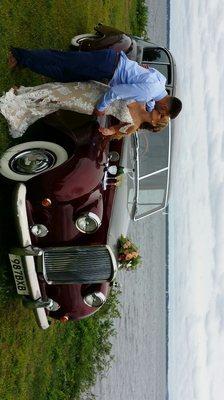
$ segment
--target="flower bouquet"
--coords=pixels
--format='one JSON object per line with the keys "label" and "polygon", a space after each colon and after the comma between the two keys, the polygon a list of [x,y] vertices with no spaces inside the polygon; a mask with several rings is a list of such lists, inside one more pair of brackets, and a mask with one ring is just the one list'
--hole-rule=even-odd
{"label": "flower bouquet", "polygon": [[119,239],[117,244],[118,250],[118,254],[119,268],[123,268],[127,270],[135,270],[141,262],[141,257],[140,257],[138,248],[132,243],[130,239],[121,235]]}

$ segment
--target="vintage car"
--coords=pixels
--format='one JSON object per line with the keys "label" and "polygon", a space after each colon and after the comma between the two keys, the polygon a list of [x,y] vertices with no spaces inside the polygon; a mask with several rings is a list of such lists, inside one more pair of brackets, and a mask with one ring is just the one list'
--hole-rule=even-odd
{"label": "vintage car", "polygon": [[[99,123],[94,117],[75,114],[70,111],[59,111],[38,121],[27,129],[27,133],[2,155],[0,161],[0,172],[6,179],[15,180],[14,200],[15,218],[18,233],[19,245],[11,250],[9,255],[18,294],[22,295],[24,305],[33,309],[39,326],[44,329],[48,328],[51,317],[62,321],[79,320],[95,313],[104,303],[114,282],[118,268],[117,253],[117,240],[121,234],[126,235],[130,219],[137,220],[164,209],[167,204],[171,142],[169,125],[161,134],[153,134],[143,130],[123,140],[104,140],[98,131]],[[140,63],[149,63],[163,72],[167,78],[167,90],[172,94],[174,90],[174,62],[169,50],[139,38],[131,38],[127,36],[130,40],[128,49],[134,50],[136,60]],[[108,124],[108,116],[104,125]],[[114,33],[111,27],[109,33]]]}

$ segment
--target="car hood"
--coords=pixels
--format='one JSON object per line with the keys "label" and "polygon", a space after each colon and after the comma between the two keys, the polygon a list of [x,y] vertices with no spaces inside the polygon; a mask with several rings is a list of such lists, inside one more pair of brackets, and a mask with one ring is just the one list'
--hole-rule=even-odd
{"label": "car hood", "polygon": [[103,162],[105,162],[105,154],[102,161],[100,162],[84,156],[82,158],[78,158],[74,155],[66,162],[58,167],[36,177],[30,180],[27,184],[28,196],[34,200],[40,198],[49,198],[57,202],[69,202],[75,200],[92,192],[99,184],[102,180],[104,175],[104,167]]}

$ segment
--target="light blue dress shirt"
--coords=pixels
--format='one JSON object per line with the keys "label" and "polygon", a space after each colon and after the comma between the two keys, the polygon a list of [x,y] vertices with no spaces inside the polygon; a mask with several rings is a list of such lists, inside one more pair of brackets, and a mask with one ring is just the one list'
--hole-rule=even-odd
{"label": "light blue dress shirt", "polygon": [[154,68],[147,68],[142,67],[136,62],[128,59],[124,52],[121,52],[121,54],[119,62],[112,79],[109,83],[110,88],[101,99],[97,106],[98,111],[104,111],[109,105],[112,102],[119,99],[126,100],[130,100],[130,103],[136,101],[142,103],[146,103],[146,109],[151,112],[155,105],[155,101],[159,101],[168,94],[165,89],[166,77]]}

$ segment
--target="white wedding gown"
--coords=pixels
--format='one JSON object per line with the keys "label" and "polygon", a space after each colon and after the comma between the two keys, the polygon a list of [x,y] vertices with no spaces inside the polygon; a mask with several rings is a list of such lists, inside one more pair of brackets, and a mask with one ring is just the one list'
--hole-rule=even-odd
{"label": "white wedding gown", "polygon": [[[103,95],[108,90],[108,86],[102,83],[94,81],[86,82],[56,83],[48,83],[33,87],[20,87],[16,90],[12,88],[0,98],[0,111],[8,122],[10,135],[14,138],[22,136],[30,125],[39,119],[60,109],[63,109],[91,115],[95,106]],[[122,100],[116,100],[107,108],[106,113],[115,117],[122,122],[128,123],[129,125],[133,125],[133,121],[127,106],[129,102]]]}

